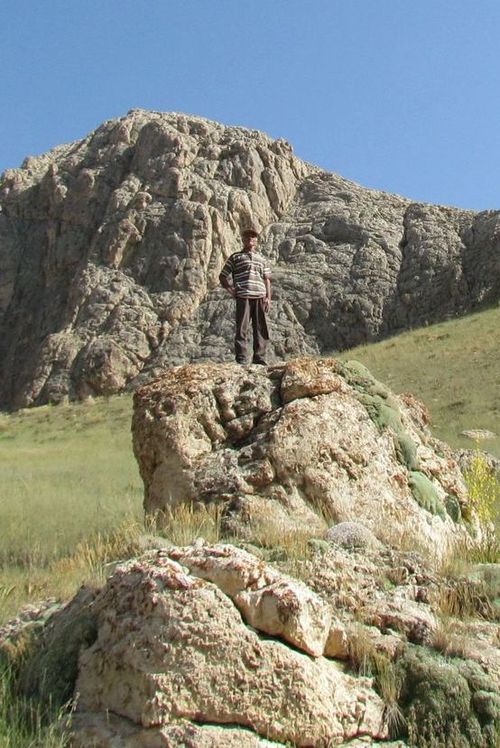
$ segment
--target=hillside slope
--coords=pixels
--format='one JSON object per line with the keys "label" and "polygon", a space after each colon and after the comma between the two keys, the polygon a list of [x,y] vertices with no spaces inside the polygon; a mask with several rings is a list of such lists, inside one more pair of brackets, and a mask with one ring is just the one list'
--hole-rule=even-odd
{"label": "hillside slope", "polygon": [[500,306],[479,312],[462,318],[408,332],[375,344],[357,347],[344,354],[343,358],[355,358],[364,364],[380,379],[397,392],[411,392],[424,402],[430,411],[432,428],[435,435],[454,447],[469,448],[474,447],[474,439],[463,435],[464,430],[488,430],[496,436],[481,441],[480,447],[500,459]]}
{"label": "hillside slope", "polygon": [[273,140],[257,131],[225,126],[192,116],[132,110],[125,117],[107,122],[81,141],[60,147],[40,157],[27,159],[20,169],[6,171],[0,182],[0,406],[16,407],[117,392],[146,380],[169,365],[190,361],[231,359],[232,344],[232,302],[218,286],[218,275],[225,258],[239,246],[240,229],[251,219],[263,229],[261,248],[273,265],[275,296],[271,317],[275,358],[342,349],[467,312],[500,297],[499,213],[492,211],[481,213],[411,202],[403,198],[367,189],[298,160],[285,140]]}

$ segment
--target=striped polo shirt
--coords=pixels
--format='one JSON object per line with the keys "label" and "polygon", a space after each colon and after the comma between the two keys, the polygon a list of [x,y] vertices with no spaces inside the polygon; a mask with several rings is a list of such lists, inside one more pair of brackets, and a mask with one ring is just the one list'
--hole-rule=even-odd
{"label": "striped polo shirt", "polygon": [[239,251],[231,255],[225,263],[219,276],[221,280],[230,276],[232,277],[232,282],[238,298],[261,298],[266,296],[266,290],[264,279],[271,277],[271,272],[266,260],[263,256],[256,252]]}

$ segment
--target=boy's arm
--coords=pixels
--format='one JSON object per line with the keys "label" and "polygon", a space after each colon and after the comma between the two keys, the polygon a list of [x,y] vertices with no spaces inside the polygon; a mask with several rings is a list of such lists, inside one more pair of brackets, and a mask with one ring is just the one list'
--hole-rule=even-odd
{"label": "boy's arm", "polygon": [[229,281],[228,276],[220,276],[219,279],[221,284],[229,293],[234,299],[236,295],[236,293],[234,288]]}
{"label": "boy's arm", "polygon": [[271,303],[272,294],[271,287],[271,279],[268,275],[264,278],[266,290],[266,295],[264,301],[264,309],[266,312],[269,311]]}
{"label": "boy's arm", "polygon": [[224,265],[221,272],[219,276],[219,281],[222,286],[228,291],[230,295],[234,298],[236,297],[236,293],[234,287],[229,279],[232,277],[232,267],[231,258],[229,258]]}

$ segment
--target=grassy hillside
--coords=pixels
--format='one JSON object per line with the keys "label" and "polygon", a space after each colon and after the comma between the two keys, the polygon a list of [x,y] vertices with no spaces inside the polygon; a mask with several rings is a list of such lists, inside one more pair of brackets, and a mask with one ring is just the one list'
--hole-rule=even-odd
{"label": "grassy hillside", "polygon": [[0,415],[0,621],[16,611],[19,603],[52,595],[63,595],[85,580],[89,564],[69,562],[75,555],[84,556],[88,551],[85,544],[91,537],[94,544],[124,522],[142,519],[142,485],[132,451],[130,430],[132,403],[130,394],[92,402],[43,407]]}
{"label": "grassy hillside", "polygon": [[430,410],[434,435],[455,447],[472,448],[475,442],[460,433],[465,430],[482,429],[496,433],[496,438],[481,442],[481,447],[500,459],[500,306],[447,322],[405,333],[382,342],[352,349],[340,355],[341,359],[356,359],[366,365],[376,377],[385,383],[396,393],[411,392],[424,402]]}

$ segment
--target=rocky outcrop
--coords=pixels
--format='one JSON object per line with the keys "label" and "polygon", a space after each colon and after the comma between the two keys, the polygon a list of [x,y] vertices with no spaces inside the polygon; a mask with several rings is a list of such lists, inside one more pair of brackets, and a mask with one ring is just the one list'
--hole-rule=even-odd
{"label": "rocky outcrop", "polygon": [[[463,519],[472,520],[466,490],[459,467],[446,446],[433,440],[423,421],[422,409],[413,398],[397,398],[357,362],[342,363],[334,359],[299,359],[270,367],[206,364],[177,367],[135,392],[133,426],[134,449],[145,486],[145,506],[147,513],[167,512],[183,501],[221,504],[225,531],[249,539],[261,527],[275,525],[279,533],[306,527],[313,533],[324,534],[328,525],[355,521],[364,526],[364,546],[376,543],[376,538],[399,547],[406,538],[410,546],[423,548],[438,556],[446,553],[456,540],[468,538]],[[332,541],[345,542],[345,532],[332,531]]]}
{"label": "rocky outcrop", "polygon": [[[399,747],[425,744],[447,734],[458,735],[464,748],[496,748],[496,730],[500,721],[498,627],[492,620],[449,618],[450,635],[443,637],[439,595],[451,588],[419,554],[390,549],[382,544],[366,549],[333,545],[314,550],[297,565],[302,581],[290,577],[283,569],[232,544],[209,544],[198,538],[192,545],[148,552],[117,567],[100,590],[81,589],[67,605],[28,613],[0,630],[0,663],[5,656],[18,668],[17,680],[25,695],[42,698],[56,706],[72,696],[75,700],[68,727],[74,748],[205,746],[209,748],[262,748],[290,745],[318,748],[334,745]],[[16,650],[21,653],[20,665],[12,655]]]}
{"label": "rocky outcrop", "polygon": [[298,160],[285,140],[273,140],[258,131],[227,127],[197,117],[134,110],[119,119],[107,122],[81,141],[62,146],[38,158],[28,158],[20,169],[6,171],[0,181],[0,405],[16,408],[65,398],[112,393],[144,381],[168,365],[206,359],[223,360],[232,357],[232,302],[216,282],[225,258],[239,246],[239,231],[250,219],[263,229],[261,247],[273,266],[275,295],[271,316],[274,357],[339,349],[464,312],[500,297],[498,238],[500,221],[497,211],[480,213],[415,203],[396,196],[369,190]]}
{"label": "rocky outcrop", "polygon": [[[159,552],[119,567],[103,589],[94,606],[98,630],[96,642],[82,653],[77,684],[79,731],[88,736],[88,714],[92,725],[110,713],[135,726],[138,737],[130,741],[130,747],[143,745],[141,734],[158,734],[167,725],[166,735],[177,724],[208,725],[200,733],[217,735],[216,725],[231,726],[222,745],[266,745],[265,740],[292,743],[297,746],[324,746],[360,736],[383,738],[387,733],[383,715],[383,703],[371,687],[370,679],[348,675],[334,662],[321,657],[313,658],[276,640],[261,638],[259,622],[253,616],[251,629],[245,623],[249,615],[240,612],[220,587],[198,576],[200,555],[196,558],[181,549],[176,553]],[[285,597],[281,599],[283,617],[309,604]],[[231,550],[213,548],[205,554],[207,558],[227,560]],[[171,556],[185,557],[198,572],[193,576],[185,566],[173,561]],[[113,746],[112,739],[104,740],[101,735],[101,746]],[[225,576],[224,568],[219,568],[219,579]],[[247,580],[246,590],[254,588]]]}

